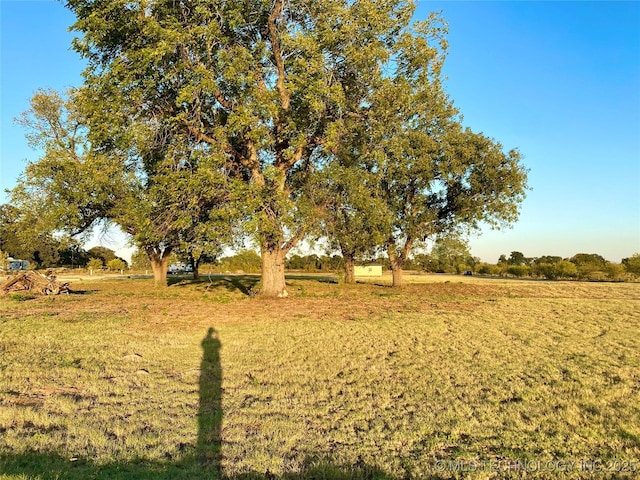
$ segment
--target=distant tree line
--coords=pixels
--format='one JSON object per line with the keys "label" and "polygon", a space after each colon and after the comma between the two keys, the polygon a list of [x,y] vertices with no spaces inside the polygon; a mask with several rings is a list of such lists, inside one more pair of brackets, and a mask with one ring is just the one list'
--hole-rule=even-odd
{"label": "distant tree line", "polygon": [[[471,254],[468,243],[459,236],[444,236],[436,239],[428,253],[416,253],[407,259],[404,269],[418,272],[459,274],[468,271],[481,275],[523,278],[544,278],[550,280],[621,281],[640,278],[640,252],[622,259],[620,263],[609,262],[599,254],[580,253],[568,258],[550,255],[538,257],[526,257],[522,252],[513,251],[508,255],[500,255],[496,264],[482,262]],[[95,271],[100,270],[118,271],[130,268],[139,271],[147,271],[152,268],[148,256],[143,250],[137,250],[132,254],[131,265],[108,248],[99,245],[86,250],[76,239],[68,237],[57,238],[51,235],[22,238],[13,234],[7,214],[10,209],[5,205],[0,207],[0,258],[4,262],[9,257],[28,260],[34,268],[84,268]],[[195,262],[193,252],[177,249],[170,257],[171,262],[182,262],[194,266],[194,277],[198,277],[197,266],[204,265],[208,272],[221,273],[260,273],[262,265],[261,257],[255,250],[243,249],[234,254],[218,258],[203,254]],[[287,256],[284,267],[289,271],[334,273],[342,270],[346,264],[343,256],[338,254],[306,254],[293,253]],[[386,271],[392,268],[387,255],[360,256],[357,263],[382,265]]]}
{"label": "distant tree line", "polygon": [[573,279],[592,281],[623,281],[640,276],[640,253],[636,253],[630,257],[622,259],[621,263],[610,262],[598,254],[579,253],[569,258],[547,255],[539,257],[526,257],[522,252],[512,251],[509,256],[501,255],[495,265],[485,263],[477,264],[476,272],[482,275],[493,275],[508,276],[520,278],[526,277],[543,278],[550,280]]}
{"label": "distant tree line", "polygon": [[[608,261],[600,255],[580,253],[568,258],[557,256],[525,257],[521,252],[513,251],[509,256],[501,255],[496,264],[486,263],[471,255],[468,244],[463,239],[454,237],[445,237],[436,240],[429,252],[415,254],[407,260],[406,269],[415,272],[461,274],[467,271],[481,275],[523,278],[544,278],[550,280],[621,281],[640,278],[640,252],[623,259],[620,264]],[[286,258],[286,269],[290,271],[311,272],[340,272],[344,266],[344,258],[340,255],[320,255],[312,253],[307,255],[291,254]],[[261,266],[261,258],[254,250],[241,250],[237,254],[221,258],[208,264],[208,268],[217,273],[259,273]],[[385,270],[392,270],[387,255],[364,257],[358,263],[363,265],[372,264],[382,265]]]}

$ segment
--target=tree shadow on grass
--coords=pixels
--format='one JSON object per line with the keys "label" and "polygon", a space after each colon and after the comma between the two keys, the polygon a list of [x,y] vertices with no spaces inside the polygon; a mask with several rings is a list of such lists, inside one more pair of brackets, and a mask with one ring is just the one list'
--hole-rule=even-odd
{"label": "tree shadow on grass", "polygon": [[[224,289],[227,293],[239,292],[247,296],[251,295],[256,291],[261,279],[260,274],[245,274],[241,275],[226,274],[202,275],[200,279],[194,280],[190,278],[178,277],[168,277],[168,285],[174,288],[193,286],[210,293],[218,289]],[[315,282],[321,284],[331,284],[335,285],[338,283],[337,278],[330,275],[294,274],[286,274],[287,286],[298,281],[306,281]]]}
{"label": "tree shadow on grass", "polygon": [[82,290],[70,288],[69,293],[69,294],[74,295],[90,295],[94,294],[98,292],[98,290],[92,289],[82,289]]}
{"label": "tree shadow on grass", "polygon": [[306,274],[288,274],[285,276],[286,280],[297,280],[314,281],[320,283],[334,284],[338,284],[338,278],[332,274],[320,274],[316,275]]}
{"label": "tree shadow on grass", "polygon": [[[85,458],[65,458],[58,452],[29,452],[17,454],[4,453],[0,442],[0,477],[9,479],[70,480],[90,479],[121,480],[273,480],[277,479],[286,480],[320,479],[327,480],[400,480],[377,468],[361,463],[354,465],[340,465],[325,457],[308,458],[302,463],[308,466],[301,471],[275,475],[267,470],[263,472],[247,472],[235,475],[226,475],[222,468],[222,445],[221,428],[223,416],[222,403],[222,369],[220,359],[221,343],[215,330],[210,327],[201,344],[203,348],[199,381],[198,432],[196,444],[185,447],[183,457],[174,460],[169,458],[165,461],[138,459],[130,461],[99,464]],[[442,478],[433,476],[428,478],[435,480]],[[405,475],[403,479],[412,477]]]}
{"label": "tree shadow on grass", "polygon": [[189,278],[171,277],[168,280],[168,285],[175,288],[194,285],[205,291],[216,290],[214,289],[222,288],[228,292],[238,291],[246,295],[250,295],[254,287],[260,282],[260,275],[202,275],[197,281]]}

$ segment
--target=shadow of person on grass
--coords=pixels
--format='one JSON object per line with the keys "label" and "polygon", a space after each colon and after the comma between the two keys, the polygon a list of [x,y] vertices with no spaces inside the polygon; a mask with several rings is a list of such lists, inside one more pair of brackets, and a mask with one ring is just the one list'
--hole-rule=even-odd
{"label": "shadow of person on grass", "polygon": [[[252,471],[235,474],[225,473],[222,468],[222,370],[220,353],[221,342],[215,329],[210,327],[201,343],[202,349],[199,382],[198,430],[196,444],[187,447],[184,456],[178,459],[156,460],[140,459],[102,463],[95,463],[89,458],[70,459],[61,452],[30,451],[18,453],[5,452],[0,441],[0,477],[6,475],[10,478],[37,478],[42,480],[69,479],[148,480],[301,480],[305,479],[342,480],[396,480],[397,478],[376,467],[362,463],[355,465],[336,464],[327,454],[314,455],[304,460],[302,470],[276,475],[268,471]],[[434,480],[442,477],[427,477]],[[401,478],[412,478],[406,475]]]}
{"label": "shadow of person on grass", "polygon": [[221,478],[221,426],[223,413],[222,408],[222,370],[220,360],[220,350],[221,344],[216,331],[210,327],[201,345],[203,350],[200,372],[199,387],[198,434],[196,449],[197,460],[202,464],[204,470]]}

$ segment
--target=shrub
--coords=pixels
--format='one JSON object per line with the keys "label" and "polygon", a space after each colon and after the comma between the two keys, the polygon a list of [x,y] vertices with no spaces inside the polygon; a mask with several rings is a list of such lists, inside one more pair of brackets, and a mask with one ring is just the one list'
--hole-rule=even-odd
{"label": "shrub", "polygon": [[512,275],[519,278],[524,277],[530,275],[531,271],[530,267],[526,265],[511,265],[506,269],[506,273],[510,275]]}
{"label": "shrub", "polygon": [[116,271],[123,270],[127,267],[124,261],[118,258],[111,260],[107,262],[107,267],[112,271]]}
{"label": "shrub", "polygon": [[556,265],[551,263],[536,263],[533,268],[533,274],[537,276],[542,276],[549,280],[557,280],[558,276]]}
{"label": "shrub", "polygon": [[565,278],[574,278],[577,276],[578,270],[575,264],[565,260],[563,260],[553,263],[538,263],[534,265],[533,273],[538,276],[542,276],[547,279],[554,280]]}
{"label": "shrub", "polygon": [[87,266],[88,269],[93,271],[94,270],[98,270],[102,269],[103,265],[103,261],[99,258],[91,258],[88,263]]}
{"label": "shrub", "polygon": [[620,264],[612,263],[608,263],[605,270],[607,276],[609,280],[616,281],[624,281],[626,272],[624,266]]}
{"label": "shrub", "polygon": [[599,282],[607,280],[607,276],[605,272],[601,271],[590,271],[580,277],[582,278],[589,281]]}
{"label": "shrub", "polygon": [[485,264],[481,264],[478,268],[478,273],[482,275],[497,275],[500,273],[500,269],[497,265]]}
{"label": "shrub", "polygon": [[638,276],[640,276],[640,253],[634,253],[631,257],[622,259],[622,263],[628,273]]}
{"label": "shrub", "polygon": [[575,278],[578,274],[578,270],[575,264],[567,260],[563,260],[556,263],[555,266],[558,279],[559,278]]}

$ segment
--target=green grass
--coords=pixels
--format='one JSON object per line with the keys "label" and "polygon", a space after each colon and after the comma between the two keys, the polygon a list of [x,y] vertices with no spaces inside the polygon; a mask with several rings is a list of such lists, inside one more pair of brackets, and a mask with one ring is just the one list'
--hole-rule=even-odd
{"label": "green grass", "polygon": [[[288,277],[290,299],[270,300],[246,296],[258,277],[208,277],[197,283],[183,280],[165,289],[154,289],[148,280],[104,281],[71,285],[85,293],[20,301],[0,298],[0,479],[259,478],[392,479],[415,478],[572,478],[634,478],[632,473],[617,470],[640,469],[640,285],[516,281],[434,276],[407,277],[416,282],[399,291],[378,280],[356,286],[333,284],[323,277]],[[586,473],[576,466],[564,474],[549,467],[584,461],[606,472]],[[511,467],[519,465],[536,471],[523,472]]]}

